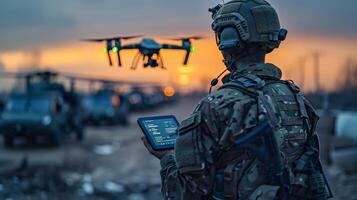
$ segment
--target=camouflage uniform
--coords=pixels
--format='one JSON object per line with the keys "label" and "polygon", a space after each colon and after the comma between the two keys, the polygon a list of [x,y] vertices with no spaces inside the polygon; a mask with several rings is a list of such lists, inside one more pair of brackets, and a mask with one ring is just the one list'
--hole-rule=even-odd
{"label": "camouflage uniform", "polygon": [[246,134],[265,118],[270,117],[265,105],[252,95],[257,93],[266,98],[266,102],[270,105],[277,125],[274,134],[282,154],[286,181],[289,186],[289,199],[301,199],[326,199],[328,195],[327,187],[318,157],[318,151],[317,138],[314,131],[318,117],[309,103],[299,92],[299,88],[290,81],[281,81],[281,70],[272,64],[249,64],[241,67],[236,71],[225,78],[223,86],[216,92],[203,99],[189,118],[183,121],[180,128],[175,151],[175,156],[169,155],[161,159],[162,193],[166,199],[261,199],[277,199],[277,193],[281,186],[272,183],[275,181],[270,179],[265,164],[249,151],[232,148],[234,140]]}
{"label": "camouflage uniform", "polygon": [[216,92],[203,99],[190,117],[182,122],[175,148],[175,155],[166,155],[161,160],[162,193],[165,199],[183,199],[187,200],[214,199],[227,199],[234,200],[238,199],[261,200],[284,199],[327,199],[331,194],[319,160],[319,148],[315,127],[318,120],[318,116],[310,104],[299,92],[299,88],[291,81],[281,81],[281,70],[272,64],[264,64],[265,54],[272,52],[286,38],[287,30],[281,28],[277,13],[265,0],[234,0],[218,6],[211,9],[213,21],[212,28],[215,32],[217,45],[223,56],[227,68],[231,73],[223,79],[224,85]]}

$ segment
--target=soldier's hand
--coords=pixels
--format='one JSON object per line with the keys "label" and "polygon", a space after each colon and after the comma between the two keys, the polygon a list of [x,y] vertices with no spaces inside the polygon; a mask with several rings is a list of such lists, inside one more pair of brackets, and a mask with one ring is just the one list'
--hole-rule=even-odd
{"label": "soldier's hand", "polygon": [[153,149],[149,143],[146,137],[144,136],[142,136],[141,139],[143,141],[144,145],[151,154],[159,159],[163,158],[165,155],[174,154],[174,150],[162,150],[158,151]]}

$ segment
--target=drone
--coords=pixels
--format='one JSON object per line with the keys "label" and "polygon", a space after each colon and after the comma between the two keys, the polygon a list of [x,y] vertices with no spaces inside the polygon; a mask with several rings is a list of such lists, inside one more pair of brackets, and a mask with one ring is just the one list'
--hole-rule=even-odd
{"label": "drone", "polygon": [[82,39],[82,41],[95,42],[105,42],[106,44],[104,51],[107,55],[110,66],[114,65],[113,64],[110,52],[117,53],[118,62],[118,66],[121,67],[122,65],[120,51],[134,49],[138,49],[137,53],[134,57],[132,61],[131,69],[133,70],[137,69],[138,64],[141,59],[143,60],[143,67],[145,68],[150,67],[154,68],[159,67],[166,69],[161,55],[159,51],[163,49],[182,50],[186,52],[183,63],[185,65],[187,65],[190,55],[195,49],[191,44],[192,40],[198,40],[204,38],[200,36],[184,37],[170,39],[172,40],[181,41],[181,45],[169,44],[161,43],[163,44],[157,42],[153,39],[149,38],[144,38],[138,43],[134,43],[130,44],[122,45],[122,41],[137,38],[142,37],[140,34],[135,36],[115,37],[110,38],[88,39]]}

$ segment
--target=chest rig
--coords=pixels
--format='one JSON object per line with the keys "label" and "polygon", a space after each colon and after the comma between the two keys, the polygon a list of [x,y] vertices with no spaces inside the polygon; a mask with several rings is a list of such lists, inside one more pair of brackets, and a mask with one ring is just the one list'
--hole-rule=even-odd
{"label": "chest rig", "polygon": [[[231,80],[223,85],[220,89],[230,88],[238,90],[245,95],[251,96],[257,106],[256,123],[253,128],[235,124],[236,122],[229,123],[226,129],[233,129],[229,127],[241,127],[244,131],[238,134],[223,134],[220,144],[223,149],[223,153],[219,156],[214,189],[214,199],[260,199],[256,197],[262,196],[262,199],[275,199],[279,189],[287,191],[292,177],[290,169],[293,162],[301,156],[311,127],[303,98],[299,93],[299,89],[293,82],[280,80],[272,77],[264,77],[252,74],[247,74],[232,78]],[[228,137],[234,137],[233,142],[226,142],[231,140],[224,140]]]}

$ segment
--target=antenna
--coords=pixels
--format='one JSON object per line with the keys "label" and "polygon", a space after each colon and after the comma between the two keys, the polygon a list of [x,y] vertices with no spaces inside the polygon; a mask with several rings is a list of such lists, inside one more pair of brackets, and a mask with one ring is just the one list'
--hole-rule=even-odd
{"label": "antenna", "polygon": [[302,57],[300,57],[299,62],[300,67],[299,65],[300,81],[300,87],[303,91],[303,89],[305,85],[305,79],[306,63],[306,57],[304,56]]}
{"label": "antenna", "polygon": [[316,88],[315,89],[317,93],[320,92],[320,68],[319,70],[320,66],[320,60],[321,52],[317,51],[316,51],[312,53],[314,65],[313,68],[314,66],[314,72],[315,86]]}

